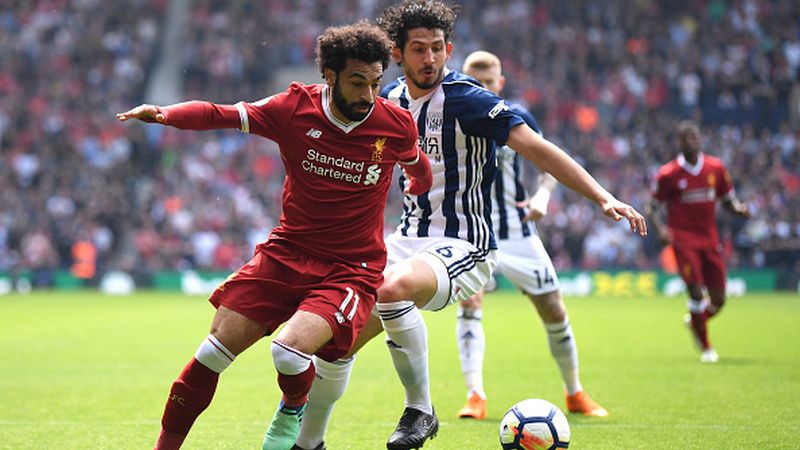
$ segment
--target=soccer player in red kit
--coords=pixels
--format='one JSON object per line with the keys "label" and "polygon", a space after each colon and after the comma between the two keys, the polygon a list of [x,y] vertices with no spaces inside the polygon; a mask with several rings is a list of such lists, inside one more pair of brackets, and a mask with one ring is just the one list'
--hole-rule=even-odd
{"label": "soccer player in red kit", "polygon": [[[662,241],[673,246],[680,273],[687,287],[690,297],[688,305],[689,313],[687,322],[700,349],[702,362],[715,362],[719,359],[708,338],[707,321],[720,311],[725,302],[726,268],[722,254],[722,245],[717,231],[715,215],[717,199],[721,200],[725,208],[732,213],[745,218],[751,217],[747,205],[736,198],[729,174],[721,160],[702,152],[700,130],[693,121],[684,121],[679,124],[677,132],[681,154],[677,158],[660,167],[656,176],[652,201],[650,207],[650,219]],[[666,228],[658,215],[659,203],[666,204],[667,223]],[[707,288],[709,299],[704,298],[703,287]]]}
{"label": "soccer player in red kit", "polygon": [[431,186],[430,164],[419,149],[417,127],[409,112],[377,96],[381,79],[389,60],[391,45],[383,31],[363,21],[354,25],[328,28],[317,40],[317,63],[326,83],[317,85],[294,83],[285,91],[256,102],[225,105],[196,101],[164,107],[142,105],[117,116],[121,120],[136,119],[192,130],[235,128],[277,141],[286,171],[280,225],[274,229],[266,242],[259,244],[252,259],[220,285],[209,300],[217,309],[209,334],[172,386],[165,408],[156,449],[179,449],[197,416],[210,404],[220,374],[237,355],[287,322],[272,342],[271,350],[283,396],[263,443],[270,450],[288,450],[294,445],[315,371],[312,356],[333,362],[347,353],[374,307],[387,256],[383,240],[383,214],[395,162],[415,181],[406,191],[420,195]]}

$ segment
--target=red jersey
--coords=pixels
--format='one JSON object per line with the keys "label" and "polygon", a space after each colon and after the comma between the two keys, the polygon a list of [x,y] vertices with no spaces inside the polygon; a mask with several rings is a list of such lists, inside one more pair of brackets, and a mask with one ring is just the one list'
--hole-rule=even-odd
{"label": "red jersey", "polygon": [[698,248],[702,247],[715,248],[720,242],[716,225],[716,204],[718,199],[724,199],[733,197],[733,189],[729,173],[720,159],[700,153],[696,165],[690,165],[682,155],[659,168],[656,178],[653,196],[658,200],[666,204],[667,212],[667,225],[676,244],[681,246]]}
{"label": "red jersey", "polygon": [[279,226],[272,230],[269,241],[282,241],[324,260],[334,260],[365,267],[376,267],[382,270],[386,262],[386,251],[383,239],[384,211],[395,163],[415,164],[420,156],[416,123],[408,111],[382,98],[377,98],[371,111],[363,121],[343,124],[334,117],[329,107],[330,89],[325,85],[305,85],[293,82],[286,91],[252,103],[240,102],[233,106],[198,102],[190,102],[163,108],[167,124],[180,128],[199,129],[233,127],[271,139],[278,144],[286,172],[282,200],[283,209]]}

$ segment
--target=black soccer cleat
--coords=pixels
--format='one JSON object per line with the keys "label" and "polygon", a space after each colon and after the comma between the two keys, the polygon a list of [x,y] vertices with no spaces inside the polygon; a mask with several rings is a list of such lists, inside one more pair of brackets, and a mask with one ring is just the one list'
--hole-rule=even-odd
{"label": "black soccer cleat", "polygon": [[321,442],[321,443],[312,449],[304,449],[296,444],[289,450],[326,450],[325,442]]}
{"label": "black soccer cleat", "polygon": [[432,414],[427,414],[414,408],[406,407],[393,434],[390,437],[387,443],[387,450],[406,450],[422,448],[425,441],[429,438],[433,439],[436,435],[438,431],[439,423],[434,410]]}

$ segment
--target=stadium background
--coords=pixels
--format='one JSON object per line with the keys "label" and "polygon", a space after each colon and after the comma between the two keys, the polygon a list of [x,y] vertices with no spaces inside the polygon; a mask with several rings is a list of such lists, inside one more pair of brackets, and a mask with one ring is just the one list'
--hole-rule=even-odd
{"label": "stadium background", "polygon": [[[69,288],[100,285],[123,291],[130,280],[137,286],[203,292],[244,261],[277,221],[283,173],[277,150],[271,143],[234,132],[193,132],[118,123],[113,115],[143,101],[163,104],[195,98],[225,103],[261,98],[283,89],[290,80],[319,81],[313,62],[314,39],[326,26],[374,16],[390,2],[375,0],[324,1],[100,0],[0,0],[0,292],[43,287]],[[576,1],[466,0],[453,37],[455,48],[450,68],[459,68],[465,55],[480,48],[499,54],[509,81],[503,96],[527,105],[542,124],[546,136],[565,147],[614,193],[643,211],[654,169],[676,155],[673,131],[678,119],[690,117],[702,121],[706,150],[727,162],[740,198],[750,202],[755,218],[745,222],[720,214],[720,226],[730,267],[752,286],[795,290],[800,277],[800,11],[792,0]],[[590,203],[560,187],[539,230],[569,288],[580,290],[582,277],[607,294],[637,295],[665,289],[672,280],[660,274],[660,245],[654,235],[642,241],[601,216]],[[387,232],[392,229],[400,213],[399,193],[393,192],[387,213]],[[399,73],[392,67],[386,80]]]}

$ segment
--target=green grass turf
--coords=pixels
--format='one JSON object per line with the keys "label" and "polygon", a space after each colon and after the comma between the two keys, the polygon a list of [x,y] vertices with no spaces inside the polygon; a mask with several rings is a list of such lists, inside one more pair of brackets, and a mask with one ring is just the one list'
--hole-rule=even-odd
{"label": "green grass turf", "polygon": [[[612,413],[606,420],[569,415],[574,449],[800,449],[800,325],[800,297],[790,294],[755,294],[729,300],[729,306],[711,324],[712,337],[722,360],[716,365],[701,365],[682,322],[684,300],[660,298],[644,299],[568,298],[568,306],[579,345],[583,386]],[[110,297],[92,293],[37,293],[28,296],[0,296],[0,449],[152,449],[168,387],[206,334],[214,310],[203,298],[144,293],[129,297]],[[497,423],[509,406],[525,398],[545,398],[564,408],[560,377],[547,349],[544,333],[532,308],[518,294],[508,293],[487,296],[484,321],[488,342],[484,383],[489,396],[489,418],[479,423],[454,418],[465,397],[454,339],[455,308],[425,315],[429,326],[433,397],[441,423],[439,434],[425,449],[498,449]],[[223,376],[215,400],[194,426],[184,449],[256,449],[279,397],[266,340],[243,354]],[[381,339],[365,347],[357,362],[350,387],[335,412],[327,437],[328,449],[382,449],[402,410],[402,390]]]}

